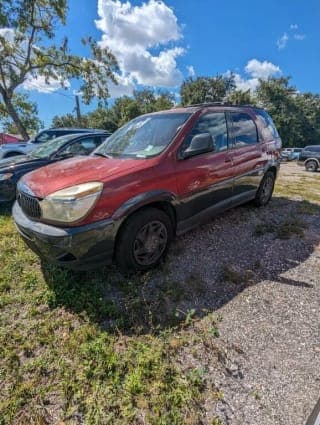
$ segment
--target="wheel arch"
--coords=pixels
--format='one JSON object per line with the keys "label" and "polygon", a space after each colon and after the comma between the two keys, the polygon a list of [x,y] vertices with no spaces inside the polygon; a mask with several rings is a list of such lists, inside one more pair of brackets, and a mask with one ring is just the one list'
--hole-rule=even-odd
{"label": "wheel arch", "polygon": [[315,161],[318,165],[319,168],[320,166],[320,160],[318,158],[312,157],[307,158],[304,162],[304,165],[308,164],[306,163],[310,161]]}
{"label": "wheel arch", "polygon": [[9,157],[23,155],[23,153],[19,151],[11,151],[7,153],[3,156],[4,159]]}
{"label": "wheel arch", "polygon": [[175,206],[176,196],[172,193],[165,191],[152,191],[137,196],[130,199],[117,209],[113,216],[114,220],[119,220],[121,223],[118,228],[115,238],[115,245],[116,247],[119,237],[120,233],[128,219],[138,212],[148,208],[155,208],[165,212],[168,216],[172,224],[173,232],[176,233],[177,220],[177,216]]}

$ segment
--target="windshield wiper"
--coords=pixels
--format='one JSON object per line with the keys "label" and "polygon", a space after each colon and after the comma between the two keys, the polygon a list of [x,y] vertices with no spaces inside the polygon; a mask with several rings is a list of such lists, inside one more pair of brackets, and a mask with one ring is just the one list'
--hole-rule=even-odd
{"label": "windshield wiper", "polygon": [[99,152],[94,152],[94,155],[104,157],[110,159],[112,158],[112,156]]}

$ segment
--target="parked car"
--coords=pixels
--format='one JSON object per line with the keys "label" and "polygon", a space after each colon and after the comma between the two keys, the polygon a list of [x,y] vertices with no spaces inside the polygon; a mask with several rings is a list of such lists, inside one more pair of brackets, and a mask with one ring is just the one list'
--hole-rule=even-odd
{"label": "parked car", "polygon": [[16,196],[16,186],[19,179],[25,174],[31,171],[55,162],[78,155],[88,155],[102,143],[111,133],[106,132],[71,134],[59,137],[39,146],[30,153],[26,155],[21,155],[0,160],[0,202],[10,202],[14,200]]}
{"label": "parked car", "polygon": [[300,153],[302,152],[303,148],[286,148],[282,150],[281,155],[282,160],[290,161],[293,160],[299,160]]}
{"label": "parked car", "polygon": [[317,171],[318,168],[320,168],[320,145],[312,145],[304,148],[300,155],[299,161],[297,162],[301,165],[304,165],[306,170],[312,172]]}
{"label": "parked car", "polygon": [[13,134],[3,133],[0,132],[0,145],[6,144],[17,143],[21,143],[22,141],[22,139],[16,135]]}
{"label": "parked car", "polygon": [[34,138],[24,142],[16,143],[4,144],[0,146],[0,159],[20,155],[25,155],[29,153],[39,145],[39,143],[45,143],[55,138],[68,134],[69,134],[100,132],[104,130],[91,129],[77,128],[52,128],[50,129],[44,130],[37,134]]}
{"label": "parked car", "polygon": [[146,270],[158,264],[165,255],[173,237],[182,233],[228,208],[253,200],[257,206],[263,206],[270,202],[279,165],[281,141],[271,118],[264,110],[247,106],[243,107],[220,104],[203,104],[144,115],[133,120],[118,130],[87,158],[79,157],[48,166],[27,174],[19,181],[17,201],[13,208],[13,217],[23,239],[39,256],[53,263],[75,269],[86,269],[115,261],[123,270]]}

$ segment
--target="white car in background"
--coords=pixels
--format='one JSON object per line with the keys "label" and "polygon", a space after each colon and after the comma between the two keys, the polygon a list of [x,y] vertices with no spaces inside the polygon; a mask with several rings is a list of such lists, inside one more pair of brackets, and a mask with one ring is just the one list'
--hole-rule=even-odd
{"label": "white car in background", "polygon": [[52,128],[50,129],[44,130],[39,133],[32,139],[26,142],[17,143],[13,143],[0,145],[0,159],[21,155],[25,155],[31,152],[35,147],[39,146],[39,143],[44,143],[54,138],[68,134],[85,133],[97,132],[97,131],[101,132],[102,130],[95,129],[75,128]]}

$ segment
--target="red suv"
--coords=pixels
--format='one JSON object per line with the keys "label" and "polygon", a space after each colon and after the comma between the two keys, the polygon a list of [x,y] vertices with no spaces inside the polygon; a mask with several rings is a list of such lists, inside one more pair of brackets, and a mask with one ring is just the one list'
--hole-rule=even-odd
{"label": "red suv", "polygon": [[119,129],[88,157],[78,157],[41,168],[24,176],[18,184],[17,200],[13,209],[13,215],[18,229],[26,243],[41,257],[56,264],[76,269],[86,269],[99,264],[109,264],[114,260],[122,269],[145,270],[156,265],[164,256],[174,235],[183,233],[208,218],[227,209],[252,200],[259,206],[267,204],[271,198],[280,162],[281,141],[271,118],[264,110],[249,106],[235,106],[223,104],[202,104],[139,116]]}

